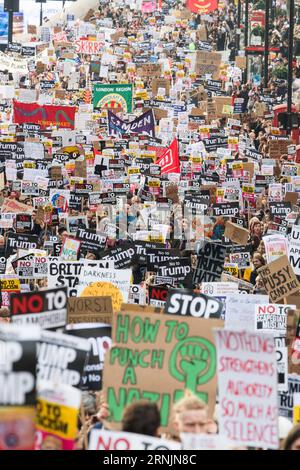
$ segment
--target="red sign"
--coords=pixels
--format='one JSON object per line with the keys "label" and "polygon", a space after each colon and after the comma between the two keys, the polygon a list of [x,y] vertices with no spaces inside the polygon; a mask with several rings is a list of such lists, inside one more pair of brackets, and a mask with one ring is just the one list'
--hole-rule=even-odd
{"label": "red sign", "polygon": [[200,13],[204,14],[215,10],[218,9],[218,0],[187,0],[187,7],[191,12],[196,13]]}
{"label": "red sign", "polygon": [[45,105],[41,106],[36,103],[27,103],[14,101],[14,122],[19,124],[30,123],[39,124],[43,129],[52,126],[56,126],[60,128],[65,128],[74,129],[74,125],[75,113],[77,109],[76,107],[66,106],[61,106]]}
{"label": "red sign", "polygon": [[170,146],[156,163],[156,164],[161,166],[161,172],[162,174],[171,173],[180,173],[179,151],[178,147],[178,143],[177,139],[174,139]]}

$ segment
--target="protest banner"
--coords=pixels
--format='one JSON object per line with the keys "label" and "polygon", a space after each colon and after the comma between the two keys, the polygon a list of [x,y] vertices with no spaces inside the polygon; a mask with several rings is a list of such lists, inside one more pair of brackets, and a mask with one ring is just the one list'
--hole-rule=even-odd
{"label": "protest banner", "polygon": [[215,299],[206,295],[198,293],[190,289],[169,289],[165,307],[165,313],[176,315],[185,315],[197,318],[220,318],[223,308],[222,303]]}
{"label": "protest banner", "polygon": [[[244,445],[274,449],[278,449],[278,421],[276,357],[273,337],[266,334],[215,329],[215,337],[217,352],[218,374],[218,383],[220,410],[219,426],[220,434],[234,441],[239,445]],[[246,364],[252,364],[252,368],[246,368]],[[257,367],[263,362],[263,369]],[[255,395],[255,402],[252,401]]]}
{"label": "protest banner", "polygon": [[[37,342],[40,336],[40,330],[37,326],[23,328],[13,325],[5,325],[1,324],[0,329],[1,352],[0,371],[0,419],[1,423],[0,432],[0,450],[34,450],[35,416],[36,388],[36,377],[35,364],[37,349]],[[13,436],[15,439],[8,439],[8,436]]]}
{"label": "protest banner", "polygon": [[126,122],[119,118],[113,113],[108,109],[108,127],[110,136],[118,137],[122,137],[122,135],[127,134],[133,133],[140,134],[146,134],[155,137],[155,122],[154,115],[152,110],[146,112],[134,120],[130,122]]}
{"label": "protest banner", "polygon": [[[172,429],[172,424],[170,419],[171,409],[171,403],[175,402],[182,397],[186,388],[207,402],[211,414],[214,401],[216,376],[215,349],[211,327],[223,326],[221,320],[209,320],[187,317],[183,319],[177,316],[165,315],[148,315],[146,308],[143,314],[127,312],[114,313],[112,330],[113,334],[112,341],[114,345],[106,356],[103,381],[106,400],[112,413],[109,419],[116,427],[121,420],[124,408],[134,400],[153,399],[158,403],[161,413],[161,425],[163,429]],[[204,361],[200,368],[194,362],[193,346],[199,348],[203,354]],[[132,349],[136,357],[132,363]],[[157,381],[152,381],[154,372]]]}
{"label": "protest banner", "polygon": [[196,269],[194,275],[193,282],[198,284],[202,282],[213,282],[217,281],[221,279],[221,275],[223,271],[223,267],[226,254],[226,248],[220,244],[210,242],[206,242],[200,250],[198,254],[198,260]]}
{"label": "protest banner", "polygon": [[282,256],[268,265],[259,269],[259,273],[261,277],[264,287],[266,291],[269,295],[272,303],[277,303],[285,297],[299,291],[299,284],[291,266],[289,263],[287,256]]}
{"label": "protest banner", "polygon": [[157,451],[168,450],[181,450],[181,444],[175,441],[168,440],[146,435],[124,432],[101,430],[92,430],[89,446],[89,450],[99,450],[97,451],[106,450],[104,451],[111,450],[145,450]]}
{"label": "protest banner", "polygon": [[41,381],[38,385],[37,416],[35,450],[75,450],[75,439],[77,435],[77,422],[81,396],[80,391],[71,386],[50,381]]}
{"label": "protest banner", "polygon": [[40,326],[44,329],[57,328],[65,325],[67,316],[67,290],[64,286],[63,288],[51,289],[39,292],[16,294],[11,295],[11,322],[21,325],[36,324]]}
{"label": "protest banner", "polygon": [[93,105],[94,109],[105,109],[118,110],[122,110],[126,113],[132,113],[133,89],[132,84],[95,84],[93,90]]}
{"label": "protest banner", "polygon": [[293,269],[295,274],[298,276],[300,275],[300,226],[294,225],[293,225],[289,242],[288,254],[288,258],[291,265]]}
{"label": "protest banner", "polygon": [[65,332],[75,337],[84,338],[90,342],[91,350],[88,359],[85,364],[80,387],[83,390],[90,390],[99,391],[102,387],[102,373],[105,356],[112,344],[111,335],[111,327],[112,326],[100,323],[74,323],[66,326]]}
{"label": "protest banner", "polygon": [[19,124],[28,123],[35,123],[40,125],[42,129],[44,129],[50,126],[56,126],[60,128],[65,128],[74,129],[75,112],[77,108],[72,106],[63,106],[45,105],[41,106],[35,103],[29,103],[14,101],[13,110],[14,108],[14,122]]}
{"label": "protest banner", "polygon": [[73,323],[104,323],[111,324],[112,320],[112,316],[113,310],[111,297],[107,296],[103,297],[96,296],[98,297],[69,297],[67,303],[67,320],[68,324]]}

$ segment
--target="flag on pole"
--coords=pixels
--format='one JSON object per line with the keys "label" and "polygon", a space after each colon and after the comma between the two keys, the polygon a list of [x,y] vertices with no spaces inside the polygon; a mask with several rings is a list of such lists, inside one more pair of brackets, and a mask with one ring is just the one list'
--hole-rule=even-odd
{"label": "flag on pole", "polygon": [[177,139],[174,139],[170,146],[169,146],[156,163],[157,164],[161,166],[161,172],[162,174],[171,173],[180,173],[179,151],[178,147],[178,143]]}

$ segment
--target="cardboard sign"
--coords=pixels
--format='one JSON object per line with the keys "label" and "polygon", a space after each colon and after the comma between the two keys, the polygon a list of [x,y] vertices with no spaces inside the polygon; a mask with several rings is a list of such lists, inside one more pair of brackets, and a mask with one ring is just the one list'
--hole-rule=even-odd
{"label": "cardboard sign", "polygon": [[165,313],[176,315],[191,316],[197,318],[220,318],[223,310],[223,304],[217,300],[204,294],[196,293],[190,289],[169,289],[165,307]]}
{"label": "cardboard sign", "polygon": [[[222,326],[222,320],[208,320],[165,315],[148,315],[146,308],[144,314],[124,311],[113,316],[113,346],[106,357],[104,372],[104,389],[106,400],[112,412],[109,419],[115,426],[120,425],[124,408],[133,401],[144,399],[155,399],[161,409],[161,425],[163,429],[171,429],[170,415],[172,403],[182,397],[186,388],[190,390],[208,403],[211,414],[215,402],[216,366],[215,349],[212,332],[212,327]],[[194,362],[194,354],[192,345],[203,352],[205,356],[205,364],[199,369]],[[132,350],[136,353],[134,363],[132,359]]]}
{"label": "cardboard sign", "polygon": [[42,331],[40,341],[38,346],[37,361],[37,376],[38,382],[48,380],[58,384],[63,384],[73,386],[78,388],[80,387],[83,370],[87,358],[87,354],[91,348],[90,344],[86,339],[79,338],[64,334],[47,331]]}
{"label": "cardboard sign", "polygon": [[193,282],[198,284],[204,282],[213,282],[221,280],[221,276],[223,271],[224,262],[226,254],[226,247],[220,244],[212,243],[209,242],[204,244],[200,251],[198,255],[198,261],[194,276]]}
{"label": "cardboard sign", "polygon": [[66,325],[67,311],[67,290],[64,286],[63,288],[54,289],[37,292],[32,292],[20,294],[12,294],[11,299],[11,322],[21,325],[27,325],[38,324],[42,329],[57,328]]}
{"label": "cardboard sign", "polygon": [[105,355],[111,346],[111,326],[95,323],[90,324],[88,323],[77,323],[75,324],[67,325],[66,329],[66,333],[70,334],[77,337],[84,338],[90,342],[91,346],[91,351],[88,360],[85,365],[80,388],[83,390],[92,390],[99,391],[102,387],[102,374]]}
{"label": "cardboard sign", "polygon": [[265,289],[269,295],[272,303],[277,303],[285,297],[299,291],[299,285],[297,279],[289,262],[287,256],[282,256],[268,265],[261,268],[258,271],[260,275]]}
{"label": "cardboard sign", "polygon": [[112,301],[111,297],[107,296],[106,297],[72,297],[68,298],[67,307],[67,319],[68,323],[104,323],[111,324],[112,320],[112,314],[113,310],[112,305]]}
{"label": "cardboard sign", "polygon": [[215,52],[197,51],[196,56],[195,73],[198,75],[203,76],[206,74],[211,74],[213,80],[218,80],[220,73],[221,57],[222,57],[220,53]]}
{"label": "cardboard sign", "polygon": [[158,94],[159,89],[161,88],[165,89],[165,93],[168,98],[170,95],[170,81],[167,79],[160,78],[156,78],[152,80],[152,91],[153,97],[156,97]]}
{"label": "cardboard sign", "polygon": [[[244,445],[274,449],[278,448],[277,384],[276,357],[273,336],[259,333],[242,332],[231,330],[219,330],[215,331],[218,361],[218,383],[220,410],[219,420],[220,434],[234,441],[239,445]],[[246,364],[252,364],[252,370],[248,368]],[[257,367],[263,363],[263,369]]]}
{"label": "cardboard sign", "polygon": [[228,220],[225,227],[225,231],[224,236],[234,243],[244,246],[247,244],[250,233],[247,229],[240,227],[240,226],[229,221]]}
{"label": "cardboard sign", "polygon": [[[132,433],[100,430],[92,430],[89,446],[89,450],[96,450],[100,451],[107,450],[145,450],[157,451],[168,450],[181,450],[181,444],[175,441],[168,440],[145,435]],[[113,460],[113,455],[111,455],[111,456]]]}

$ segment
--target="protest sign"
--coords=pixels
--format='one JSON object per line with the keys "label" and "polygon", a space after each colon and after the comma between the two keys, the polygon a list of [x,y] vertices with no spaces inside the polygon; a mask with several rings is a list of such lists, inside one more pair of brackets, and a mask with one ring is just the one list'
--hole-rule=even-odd
{"label": "protest sign", "polygon": [[200,250],[198,256],[198,260],[196,270],[195,270],[193,282],[195,283],[208,282],[214,282],[220,280],[223,269],[224,262],[226,254],[226,248],[220,244],[210,242],[206,242]]}
{"label": "protest sign", "polygon": [[[165,315],[147,315],[146,308],[143,314],[124,312],[113,315],[113,336],[112,340],[114,345],[106,357],[104,371],[104,391],[109,408],[113,411],[110,417],[110,421],[115,424],[120,423],[124,407],[134,400],[149,399],[155,396],[161,411],[161,424],[164,429],[171,429],[170,414],[170,408],[171,402],[176,401],[183,396],[185,387],[190,390],[208,403],[211,414],[211,406],[214,402],[215,386],[215,350],[211,328],[223,325],[221,320],[209,320],[187,317],[183,319],[177,316]],[[192,361],[194,357],[192,345],[199,348],[206,358],[200,368]],[[133,364],[131,357],[133,348],[136,359]],[[184,366],[195,364],[195,369]],[[157,380],[153,381],[154,372]],[[181,354],[186,358],[183,362]]]}
{"label": "protest sign", "polygon": [[[37,348],[37,342],[40,336],[40,330],[37,326],[23,328],[13,325],[5,325],[1,324],[0,329],[1,350],[0,373],[0,379],[1,385],[0,390],[0,419],[1,423],[0,436],[0,450],[34,450],[35,417],[36,387],[36,379],[35,364]],[[15,439],[8,439],[7,436],[13,436]]]}
{"label": "protest sign", "polygon": [[299,285],[297,279],[289,262],[287,256],[282,256],[268,265],[259,269],[259,273],[260,275],[265,289],[269,295],[272,303],[277,303],[285,297],[299,291]]}
{"label": "protest sign", "polygon": [[37,378],[38,382],[43,381],[51,381],[55,383],[65,384],[79,388],[81,383],[83,370],[91,345],[87,340],[60,333],[46,331],[42,331],[40,341],[38,345],[37,356]]}
{"label": "protest sign", "polygon": [[295,274],[298,276],[300,275],[300,226],[294,225],[293,225],[289,243],[288,255],[289,261],[293,269]]}
{"label": "protest sign", "polygon": [[255,306],[255,330],[265,332],[267,333],[272,331],[276,332],[281,335],[285,336],[286,332],[287,322],[287,311],[296,307],[292,305],[268,304],[261,304]]}
{"label": "protest sign", "polygon": [[93,103],[94,109],[103,109],[101,108],[116,110],[122,110],[126,113],[132,113],[133,87],[131,84],[95,84],[93,90]]}
{"label": "protest sign", "polygon": [[163,286],[149,286],[149,305],[156,307],[163,308],[165,305],[168,293],[168,288]]}
{"label": "protest sign", "polygon": [[12,233],[10,232],[7,237],[6,242],[6,256],[8,257],[16,253],[18,249],[26,249],[28,250],[37,248],[38,244],[38,237],[34,235],[22,234]]}
{"label": "protest sign", "polygon": [[65,325],[67,316],[67,288],[57,288],[59,289],[54,289],[31,293],[13,294],[11,297],[11,320],[12,322],[20,325],[37,324],[45,329],[53,328],[57,328]]}
{"label": "protest sign", "polygon": [[84,338],[90,342],[91,350],[88,359],[85,365],[80,388],[84,390],[92,390],[99,391],[102,387],[102,373],[105,356],[112,344],[111,337],[111,327],[112,326],[100,323],[75,323],[66,326],[66,333],[70,334],[75,337]]}
{"label": "protest sign", "polygon": [[149,450],[153,451],[170,450],[181,450],[181,444],[174,441],[159,438],[146,435],[124,432],[101,430],[92,430],[90,442],[89,446],[89,450],[123,450]]}
{"label": "protest sign", "polygon": [[48,260],[48,287],[51,288],[62,286],[68,287],[68,295],[69,297],[77,295],[77,287],[78,289],[80,275],[84,266],[98,266],[104,269],[111,266],[110,261],[90,261],[86,260],[69,262],[67,261],[63,262],[59,257],[49,257]]}
{"label": "protest sign", "polygon": [[257,305],[268,303],[269,299],[268,295],[257,294],[253,295],[251,294],[245,295],[241,293],[234,294],[226,296],[226,306],[225,327],[228,329],[233,329],[253,331],[255,330],[255,309]]}
{"label": "protest sign", "polygon": [[263,236],[263,240],[265,245],[265,247],[267,262],[270,263],[283,256],[286,256],[288,252],[288,243],[286,237],[278,234],[278,235]]}
{"label": "protest sign", "polygon": [[106,269],[86,266],[84,266],[80,274],[79,281],[79,285],[77,289],[78,295],[83,297],[90,296],[102,296],[111,295],[114,310],[119,308],[121,304],[128,301],[130,281],[132,272],[131,269]]}
{"label": "protest sign", "polygon": [[170,289],[166,300],[165,313],[176,315],[185,315],[200,318],[220,318],[223,308],[222,303],[213,298],[203,294],[197,293],[189,289]]}
{"label": "protest sign", "polygon": [[292,420],[293,416],[293,412],[294,402],[293,397],[295,393],[300,393],[300,377],[294,374],[288,374],[288,386],[287,391],[280,391],[278,395],[278,402],[279,416],[283,416],[291,420]]}
{"label": "protest sign", "polygon": [[239,212],[239,203],[238,203],[232,202],[234,203],[225,203],[217,204],[213,205],[213,215],[217,217],[223,216],[234,217],[238,216]]}
{"label": "protest sign", "polygon": [[76,261],[80,248],[80,244],[81,244],[80,240],[77,240],[69,237],[65,237],[62,247],[61,254],[61,259],[64,261]]}
{"label": "protest sign", "polygon": [[[215,331],[215,336],[217,351],[219,400],[221,409],[219,421],[220,433],[240,445],[256,446],[274,449],[278,449],[278,422],[276,357],[273,337],[263,334],[220,329]],[[257,367],[263,362],[263,369]],[[250,370],[245,364],[252,364]],[[252,401],[255,395],[255,402]]]}
{"label": "protest sign", "polygon": [[41,381],[38,385],[37,416],[35,450],[75,450],[75,440],[77,433],[77,420],[81,397],[80,391],[71,386],[49,381]]}
{"label": "protest sign", "polygon": [[111,324],[112,320],[112,316],[113,310],[111,297],[107,296],[106,297],[102,296],[102,297],[96,296],[98,297],[72,297],[68,298],[67,305],[67,318],[68,324],[73,323],[104,323]]}
{"label": "protest sign", "polygon": [[238,225],[231,222],[227,221],[225,227],[225,231],[224,236],[233,242],[237,244],[245,246],[247,243],[249,236],[250,235],[248,230],[239,226]]}

